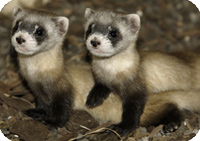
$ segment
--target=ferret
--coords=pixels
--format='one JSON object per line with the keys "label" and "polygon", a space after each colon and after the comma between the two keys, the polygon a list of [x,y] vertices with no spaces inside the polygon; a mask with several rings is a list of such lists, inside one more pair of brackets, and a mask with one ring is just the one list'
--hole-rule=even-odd
{"label": "ferret", "polygon": [[43,11],[23,9],[23,10],[17,7],[13,11],[13,15],[14,19],[13,24],[11,42],[18,54],[18,57],[20,72],[27,82],[35,97],[36,101],[36,108],[28,110],[25,113],[35,119],[41,120],[50,125],[54,127],[61,127],[65,125],[66,121],[68,121],[71,109],[72,104],[73,94],[72,87],[69,81],[69,75],[66,71],[64,63],[64,59],[62,49],[62,43],[66,34],[68,30],[69,21],[67,17],[56,16]]}
{"label": "ferret", "polygon": [[139,65],[140,61],[139,54],[136,53],[135,44],[140,27],[140,19],[138,15],[134,14],[125,15],[117,14],[113,12],[104,11],[98,12],[93,11],[90,9],[86,9],[85,16],[87,20],[85,25],[86,29],[86,44],[87,48],[93,56],[92,61],[92,68],[95,79],[95,85],[89,94],[86,102],[87,106],[91,108],[97,106],[102,103],[105,98],[107,98],[111,91],[119,95],[122,100],[123,106],[122,122],[116,124],[111,127],[112,129],[117,131],[120,135],[126,135],[132,130],[137,128],[139,124],[141,114],[142,114],[147,97],[145,85],[142,80],[142,75],[139,73],[140,69]]}
{"label": "ferret", "polygon": [[[148,112],[148,107],[153,107],[151,101],[157,102],[155,100],[156,98],[161,107],[154,109],[155,113],[152,114],[163,120],[165,130],[174,130],[180,125],[181,117],[180,109],[184,108],[198,111],[200,108],[200,104],[191,102],[192,100],[196,101],[196,98],[200,99],[198,91],[200,84],[200,56],[193,53],[176,53],[166,54],[158,52],[138,52],[136,48],[136,42],[140,27],[140,17],[135,14],[125,14],[116,12],[109,10],[103,10],[95,11],[89,8],[87,8],[85,12],[85,41],[87,50],[92,54],[92,63],[91,61],[93,76],[94,74],[95,84],[87,98],[86,104],[90,109],[101,105],[111,92],[113,92],[119,96],[122,101],[122,118],[120,122],[110,127],[123,136],[128,134],[138,126],[140,122],[142,126],[145,118],[141,116],[144,108],[146,110],[143,115]],[[185,97],[189,97],[190,94],[189,102],[183,103],[186,101]],[[188,92],[191,90],[196,92]],[[180,97],[182,93],[184,97]],[[147,106],[145,106],[146,100],[147,102]]]}

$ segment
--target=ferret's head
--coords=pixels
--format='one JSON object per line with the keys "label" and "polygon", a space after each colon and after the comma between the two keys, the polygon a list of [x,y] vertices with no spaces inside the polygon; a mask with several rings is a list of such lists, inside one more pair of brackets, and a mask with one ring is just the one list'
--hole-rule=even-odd
{"label": "ferret's head", "polygon": [[85,36],[86,46],[92,55],[100,57],[109,57],[121,52],[131,45],[135,44],[140,26],[140,17],[136,14],[124,14],[118,13],[111,11],[95,11],[89,8],[87,8],[85,12],[86,23],[85,24]]}
{"label": "ferret's head", "polygon": [[59,43],[63,43],[62,42],[68,29],[69,22],[67,18],[65,17],[61,17],[49,14],[45,12],[33,10],[23,10],[19,8],[15,8],[13,11],[13,15],[14,19],[13,24],[11,41],[13,46],[14,46],[16,51],[21,54],[28,55],[32,55],[36,54],[40,52],[46,51],[50,49]]}

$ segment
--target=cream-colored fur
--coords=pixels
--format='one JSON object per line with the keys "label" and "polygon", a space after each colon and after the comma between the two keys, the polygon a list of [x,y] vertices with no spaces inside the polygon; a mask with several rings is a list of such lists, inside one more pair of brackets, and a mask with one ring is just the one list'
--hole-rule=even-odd
{"label": "cream-colored fur", "polygon": [[200,106],[199,102],[200,98],[200,91],[198,90],[190,90],[184,91],[178,90],[180,91],[175,91],[161,92],[157,94],[151,95],[150,95],[145,107],[144,110],[143,115],[142,113],[140,124],[143,126],[148,126],[154,124],[160,120],[159,118],[163,116],[161,115],[166,112],[168,104],[174,104],[181,110],[188,110],[196,112],[200,112]]}
{"label": "cream-colored fur", "polygon": [[[160,115],[166,104],[171,103],[175,104],[181,109],[186,109],[194,111],[200,111],[200,106],[199,102],[200,98],[200,90],[197,89],[199,85],[199,76],[200,62],[197,55],[191,65],[189,65],[182,61],[174,57],[172,57],[166,54],[158,53],[142,53],[141,62],[143,79],[144,80],[148,90],[151,94],[149,97],[143,113],[141,117],[141,125],[145,126],[150,124],[154,122]],[[94,84],[91,68],[87,63],[74,64],[70,62],[65,62],[65,68],[71,77],[67,77],[73,86],[74,98],[73,108],[75,109],[84,110],[91,114],[95,119],[101,123],[105,123],[110,121],[114,123],[118,123],[121,121],[122,111],[122,103],[120,98],[115,94],[110,94],[108,98],[103,102],[103,104],[94,108],[88,108],[85,104],[88,95]],[[40,81],[46,73],[48,76],[48,71],[54,71],[55,77],[60,74],[63,70],[61,69],[63,65],[62,49],[58,46],[53,48],[47,52],[43,52],[29,58],[29,56],[19,55],[19,60],[21,68],[22,74],[26,77],[35,76],[27,79]],[[121,68],[123,72],[123,63],[119,63]],[[42,76],[38,72],[40,69]],[[125,60],[119,60],[123,62]],[[115,64],[114,62],[109,64]],[[129,66],[126,63],[125,66]],[[37,69],[37,71],[37,72],[33,71]]]}
{"label": "cream-colored fur", "polygon": [[150,101],[152,101],[154,99],[158,99],[158,100],[160,99],[164,101],[164,100],[168,100],[166,101],[171,102],[175,104],[180,108],[178,109],[186,109],[192,111],[200,112],[200,106],[199,102],[200,98],[200,90],[196,89],[196,90],[177,91],[173,91],[165,92],[157,94],[154,95],[150,97]]}
{"label": "cream-colored fur", "polygon": [[[154,90],[158,94],[151,94],[149,97],[143,113],[141,117],[141,125],[145,126],[153,123],[160,115],[166,104],[171,103],[175,104],[181,109],[186,109],[194,111],[200,111],[200,106],[199,102],[200,98],[200,90],[197,89],[195,90],[190,89],[190,86],[196,88],[197,85],[194,85],[195,80],[191,86],[189,77],[185,77],[188,79],[188,86],[181,81],[177,84],[173,83],[166,78],[172,75],[176,76],[178,72],[171,74],[179,69],[179,73],[187,71],[192,70],[195,72],[192,68],[183,70],[179,68],[184,68],[183,64],[178,61],[172,59],[171,60],[169,56],[157,53],[149,53],[142,58],[144,62],[142,66],[149,69],[143,72],[144,76],[148,78],[148,83],[146,83],[149,91]],[[65,68],[71,77],[67,77],[71,83],[73,87],[74,97],[73,109],[85,110],[101,123],[111,122],[114,123],[118,123],[121,121],[122,111],[122,103],[120,98],[115,94],[111,93],[107,99],[103,103],[103,104],[94,108],[88,108],[85,104],[88,94],[92,88],[94,84],[94,82],[90,65],[86,63],[75,64],[71,62],[65,62]],[[38,54],[37,57],[35,55],[35,59],[30,60],[24,56],[19,56],[19,59],[26,59],[22,62],[26,64],[20,64],[24,72],[27,64],[29,64],[27,69],[30,69],[32,74],[29,75],[34,76],[32,79],[42,80],[42,76],[38,74],[34,74],[34,67],[40,67],[41,72],[45,71],[47,75],[49,70],[54,70],[55,74],[60,72],[62,67],[58,67],[58,65],[63,65],[62,63],[58,63],[62,57],[61,52],[61,48],[54,47],[47,54],[43,53]],[[191,73],[182,73],[184,74],[176,78],[179,79],[184,80],[184,77],[190,75]],[[170,91],[169,87],[175,89],[176,87],[184,90]],[[166,64],[176,65],[175,70],[170,67]],[[166,74],[162,78],[162,73]],[[198,64],[197,60],[194,64]],[[159,79],[162,79],[157,83],[156,83]],[[161,75],[156,76],[157,73]],[[46,65],[50,63],[52,65]],[[26,74],[25,72],[22,74]],[[190,67],[185,67],[186,68]]]}
{"label": "cream-colored fur", "polygon": [[[188,62],[170,55],[155,52],[149,53],[138,53],[135,48],[128,47],[125,52],[120,53],[112,59],[100,62],[98,62],[102,68],[105,64],[105,72],[98,70],[101,68],[96,68],[99,74],[111,73],[110,75],[118,73],[123,74],[124,73],[128,74],[127,77],[136,75],[136,71],[141,77],[141,81],[143,81],[150,95],[141,118],[141,125],[144,125],[155,117],[159,115],[163,108],[168,103],[172,103],[176,105],[181,109],[186,109],[196,111],[200,111],[200,104],[198,103],[200,99],[199,89],[200,79],[200,57],[197,55],[191,54]],[[63,74],[63,69],[66,69],[65,75],[62,76],[66,78],[59,85],[67,85],[70,80],[74,94],[73,108],[84,110],[91,114],[97,120],[102,123],[110,121],[114,123],[118,123],[121,121],[122,113],[122,103],[118,95],[112,94],[103,102],[103,104],[94,108],[88,108],[85,104],[87,97],[94,84],[91,68],[88,64],[73,64],[66,61],[64,66],[61,45],[57,45],[46,52],[41,52],[33,56],[18,55],[22,75],[28,80],[33,81],[42,81],[44,76],[50,74],[50,79],[54,79],[61,74]],[[119,81],[121,80],[112,76],[108,79]],[[115,66],[119,67],[116,72],[111,68]],[[131,71],[126,71],[129,67]],[[133,81],[132,87],[135,86]],[[124,77],[118,77],[122,79]],[[130,60],[130,63],[127,61]]]}
{"label": "cream-colored fur", "polygon": [[146,87],[149,93],[158,93],[162,91],[180,90],[184,90],[195,89],[199,87],[200,87],[200,82],[199,84],[199,80],[195,79],[198,78],[200,74],[199,66],[200,56],[193,62],[189,64],[187,64],[182,60],[179,59],[174,56],[171,56],[166,54],[155,52],[150,52],[143,54],[142,58],[143,58],[141,63],[143,70],[143,77],[146,84]]}
{"label": "cream-colored fur", "polygon": [[[133,46],[132,43],[130,47],[129,47],[124,51],[118,54],[113,56],[108,59],[106,58],[104,59],[93,56],[94,61],[92,61],[92,68],[95,75],[99,80],[105,84],[109,85],[113,82],[122,82],[124,81],[120,79],[130,79],[134,78],[137,73],[138,69],[139,61],[139,56],[137,52],[136,53],[135,48],[131,47]],[[120,77],[122,75],[125,77]],[[119,76],[117,79],[116,76]],[[136,67],[133,67],[134,66]],[[129,77],[130,76],[132,77]]]}
{"label": "cream-colored fur", "polygon": [[138,54],[133,45],[132,47],[128,47],[126,51],[106,59],[93,57],[92,67],[95,75],[102,83],[110,85],[111,83],[123,81],[116,76],[123,75],[122,79],[126,79],[133,78],[138,74],[142,79],[141,80],[145,85],[149,94],[163,92],[163,91],[180,90],[185,90],[196,89],[200,88],[200,56],[194,54],[190,55],[192,62],[187,62],[183,59],[177,58],[176,56],[157,52],[143,52]]}
{"label": "cream-colored fur", "polygon": [[[115,94],[112,93],[104,102],[103,104],[94,108],[88,108],[85,104],[86,98],[94,83],[91,72],[90,67],[85,64],[81,66],[77,65],[69,65],[68,68],[70,74],[72,79],[71,81],[76,91],[75,92],[74,105],[74,109],[84,110],[91,114],[95,119],[101,123],[111,122],[114,123],[118,123],[121,121],[122,111],[122,102],[120,98]],[[186,109],[189,110],[193,111],[200,112],[200,106],[199,102],[200,98],[200,90],[178,90],[176,91],[172,91],[162,92],[155,94],[149,95],[143,114],[142,113],[140,124],[143,126],[148,126],[154,123],[160,116],[165,108],[166,105],[170,103],[177,105],[180,110]]]}
{"label": "cream-colored fur", "polygon": [[[140,26],[140,18],[130,18],[126,15],[119,14],[111,11],[95,11],[88,8],[85,12],[85,16],[86,20],[85,25],[85,37],[87,49],[89,50],[92,55],[92,70],[96,81],[105,85],[116,92],[118,88],[118,95],[121,95],[122,100],[124,98],[120,90],[135,90],[131,87],[135,87],[141,90],[145,87],[149,96],[147,103],[144,109],[144,112],[141,118],[141,125],[146,125],[150,123],[157,122],[161,114],[171,106],[172,109],[177,107],[181,109],[187,109],[196,111],[200,111],[200,105],[196,100],[196,99],[200,100],[199,92],[198,90],[200,86],[200,55],[196,55],[192,53],[174,54],[167,54],[156,52],[138,52],[135,46],[136,41]],[[91,49],[90,38],[96,32],[100,32],[95,30],[88,35],[88,31],[93,30],[88,26],[94,23],[98,23],[106,26],[111,25],[116,27],[123,38],[113,45],[112,51],[109,56],[101,56],[102,54],[97,51],[101,49],[105,52],[104,44],[101,44],[96,48]],[[121,116],[121,111],[119,111],[119,115],[112,114],[116,117]],[[124,21],[124,16],[126,16],[126,21]],[[133,85],[128,85],[130,81]],[[111,106],[117,104],[110,103]],[[105,38],[110,39],[106,35]],[[135,93],[127,93],[131,95]],[[193,101],[195,97],[195,102],[194,104]],[[103,104],[98,107],[103,107]],[[111,52],[111,49],[107,50]]]}
{"label": "cream-colored fur", "polygon": [[68,64],[68,71],[71,77],[71,82],[74,88],[75,92],[74,100],[74,104],[73,108],[75,109],[84,110],[91,114],[95,119],[101,123],[105,123],[110,121],[114,123],[117,123],[121,121],[122,108],[122,104],[121,100],[117,95],[111,94],[110,95],[104,102],[102,105],[94,108],[88,108],[85,104],[87,97],[87,96],[92,88],[94,84],[93,76],[92,75],[90,66],[87,64],[75,64],[77,65],[72,64]]}
{"label": "cream-colored fur", "polygon": [[[63,59],[62,50],[60,45],[57,46],[52,48],[49,51],[45,52],[41,52],[32,56],[30,56],[19,54],[18,58],[19,60],[20,70],[23,75],[27,80],[34,81],[42,81],[44,77],[45,78],[48,78],[47,76],[50,74],[55,74],[50,76],[52,77],[48,77],[52,79],[54,79],[61,74],[62,74],[64,62]],[[49,72],[54,72],[52,73],[47,73]]]}
{"label": "cream-colored fur", "polygon": [[[200,106],[199,102],[200,98],[200,90],[198,90],[198,83],[197,78],[199,77],[198,72],[199,67],[198,66],[199,62],[198,55],[193,55],[195,57],[190,65],[183,61],[173,56],[161,53],[156,52],[154,53],[142,53],[141,61],[142,67],[143,81],[144,79],[148,91],[152,94],[150,94],[145,107],[144,112],[141,117],[141,125],[146,126],[154,123],[159,118],[163,111],[169,103],[176,104],[180,110],[186,109],[193,111],[200,112]],[[120,98],[116,95],[112,94],[106,99],[102,105],[90,109],[85,106],[85,102],[88,94],[94,84],[94,80],[93,80],[90,67],[86,65],[79,68],[77,64],[76,67],[68,66],[69,70],[72,80],[72,84],[75,88],[76,92],[75,97],[74,108],[84,110],[91,114],[93,117],[101,123],[109,122],[118,123],[121,121],[122,109],[122,103]]]}

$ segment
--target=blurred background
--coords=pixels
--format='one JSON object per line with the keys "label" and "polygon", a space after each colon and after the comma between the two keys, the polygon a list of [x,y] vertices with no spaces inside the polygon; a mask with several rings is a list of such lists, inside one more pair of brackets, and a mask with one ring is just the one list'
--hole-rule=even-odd
{"label": "blurred background", "polygon": [[[57,131],[48,129],[46,125],[30,120],[21,113],[25,110],[34,107],[34,99],[31,94],[31,93],[24,85],[24,83],[18,72],[16,56],[15,52],[10,43],[10,33],[12,25],[12,9],[16,6],[24,8],[44,9],[55,14],[68,17],[70,21],[69,31],[66,37],[65,44],[66,42],[65,52],[68,57],[77,60],[84,57],[84,39],[83,41],[84,31],[83,27],[84,23],[84,14],[85,8],[89,7],[95,10],[102,9],[110,9],[120,11],[127,13],[137,13],[141,18],[141,28],[137,44],[138,50],[170,52],[181,51],[191,51],[200,52],[200,14],[197,8],[192,3],[187,0],[175,0],[171,1],[167,0],[105,0],[29,0],[28,2],[25,0],[13,0],[4,7],[0,14],[0,128],[6,136],[13,140],[68,140],[69,138],[77,136],[86,132],[87,130],[80,127],[81,124],[91,129],[98,126],[98,123],[86,113],[82,111],[74,111],[75,114],[67,124],[65,128],[62,128]],[[166,140],[175,139],[188,139],[195,135],[199,128],[199,122],[200,118],[198,115],[188,116],[188,126],[183,126],[182,129],[174,134],[170,134],[167,138],[163,138],[161,134],[157,134],[159,130],[156,133],[153,128],[151,129],[142,128],[138,131],[138,139],[143,139],[153,131],[154,131],[156,136],[148,137],[148,139],[162,139]],[[99,140],[97,136],[95,140]],[[94,140],[94,137],[89,139]],[[105,141],[108,138],[104,138]],[[108,140],[112,140],[109,137]]]}

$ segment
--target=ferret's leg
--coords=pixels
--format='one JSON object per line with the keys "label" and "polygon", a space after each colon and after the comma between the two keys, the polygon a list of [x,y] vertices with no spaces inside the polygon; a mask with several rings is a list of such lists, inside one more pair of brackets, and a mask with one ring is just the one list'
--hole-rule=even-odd
{"label": "ferret's leg", "polygon": [[36,108],[27,110],[25,112],[26,115],[31,117],[36,120],[41,121],[42,121],[48,112],[47,112],[49,109],[48,104],[47,104],[43,101],[40,93],[35,91],[34,90],[34,94],[36,103]]}
{"label": "ferret's leg", "polygon": [[125,136],[129,134],[130,132],[138,127],[140,123],[140,118],[143,111],[146,99],[145,95],[142,93],[133,93],[135,94],[130,94],[130,95],[124,98],[123,103],[123,108],[122,121],[118,124],[112,125],[110,128],[118,132],[121,136]]}
{"label": "ferret's leg", "polygon": [[65,124],[69,119],[69,118],[71,111],[72,99],[71,95],[71,91],[66,92],[62,91],[64,92],[58,92],[54,97],[52,101],[51,105],[49,105],[49,112],[44,119],[47,123],[48,124],[49,124],[55,127],[63,127]]}
{"label": "ferret's leg", "polygon": [[164,124],[163,129],[163,130],[165,133],[169,132],[173,132],[178,129],[181,123],[182,120],[183,122],[183,116],[181,112],[177,107],[178,106],[172,105],[174,104],[169,104],[168,106],[168,110],[164,115],[162,119],[161,117],[161,124]]}
{"label": "ferret's leg", "polygon": [[87,98],[86,105],[90,108],[91,108],[101,105],[103,103],[104,99],[106,99],[109,95],[111,91],[108,87],[100,83],[96,82],[94,86],[90,92]]}
{"label": "ferret's leg", "polygon": [[67,89],[67,83],[65,87],[66,88],[58,88],[54,85],[50,83],[45,85],[49,87],[46,87],[46,88],[40,83],[36,84],[34,84],[35,87],[33,88],[35,97],[36,99],[36,107],[37,108],[28,110],[24,113],[31,117],[37,120],[42,120],[46,123],[53,126],[54,127],[61,127],[65,125],[66,121],[68,121],[71,110],[72,100],[73,98],[71,89],[68,87]]}
{"label": "ferret's leg", "polygon": [[165,95],[166,96],[167,95],[166,91],[164,94],[164,91],[162,95],[162,93],[156,94],[149,96],[149,97],[145,106],[143,114],[142,114],[140,122],[141,126],[149,126],[153,125],[158,126],[158,125],[163,124],[163,131],[166,132],[172,132],[176,130],[180,125],[183,120],[183,116],[181,112],[178,108],[176,104],[173,103],[166,99]]}

